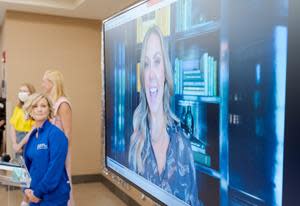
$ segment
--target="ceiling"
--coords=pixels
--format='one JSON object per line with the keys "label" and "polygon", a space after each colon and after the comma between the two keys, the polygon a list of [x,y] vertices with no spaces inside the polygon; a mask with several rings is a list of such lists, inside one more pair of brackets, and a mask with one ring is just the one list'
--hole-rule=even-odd
{"label": "ceiling", "polygon": [[31,12],[43,14],[57,15],[62,16],[83,18],[90,19],[95,19],[102,20],[110,16],[131,5],[140,1],[141,0],[0,0],[0,26],[2,25],[5,13],[8,10],[13,10],[27,12]]}

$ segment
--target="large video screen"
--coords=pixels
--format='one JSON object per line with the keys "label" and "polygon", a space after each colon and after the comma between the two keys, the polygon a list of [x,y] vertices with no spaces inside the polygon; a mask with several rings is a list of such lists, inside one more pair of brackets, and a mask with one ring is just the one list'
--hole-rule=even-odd
{"label": "large video screen", "polygon": [[105,158],[106,166],[161,203],[168,205],[282,205],[284,137],[287,51],[288,35],[288,0],[265,1],[205,0],[159,0],[142,2],[104,21],[105,124]]}

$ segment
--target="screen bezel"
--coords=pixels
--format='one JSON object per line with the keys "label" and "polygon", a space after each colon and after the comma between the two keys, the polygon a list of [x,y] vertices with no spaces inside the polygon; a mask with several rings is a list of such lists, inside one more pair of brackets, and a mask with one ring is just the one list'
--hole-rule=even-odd
{"label": "screen bezel", "polygon": [[[112,168],[108,166],[107,155],[107,146],[105,143],[106,136],[105,129],[105,125],[107,124],[106,111],[105,101],[107,97],[105,91],[106,87],[105,82],[106,75],[104,65],[105,67],[105,54],[104,50],[105,46],[105,27],[108,22],[114,19],[131,10],[150,1],[146,0],[135,4],[127,9],[123,10],[115,15],[103,21],[102,30],[102,71],[103,77],[102,75],[103,93],[103,106],[104,110],[103,115],[105,124],[103,125],[104,129],[103,142],[104,140],[104,157],[103,155],[104,168],[119,176],[124,180],[134,187],[161,204],[165,204],[165,202],[158,199],[152,194],[133,182],[121,173]],[[287,190],[289,191],[292,189],[286,187],[285,184],[288,178],[290,183],[293,182],[285,175],[292,172],[290,168],[288,171],[287,162],[291,167],[291,160],[288,163],[286,157],[288,157],[287,153],[289,152],[291,144],[290,142],[286,143],[288,139],[286,134],[286,128],[284,138],[285,142],[284,147],[284,165],[283,172],[284,170],[283,182],[284,188],[282,192],[282,196],[283,200],[282,203],[284,206],[287,201],[286,196],[288,196],[285,191]],[[286,84],[296,84],[296,82],[289,82],[288,77],[291,78],[292,68],[295,74],[296,72],[296,64],[290,65],[288,60],[287,62],[287,72],[288,76],[287,76]],[[289,61],[291,58],[291,53],[292,49],[291,45],[290,32],[291,26],[289,23],[288,30],[289,35],[288,40],[289,44],[288,45],[287,57]],[[292,123],[288,119],[288,112],[294,109],[289,106],[287,106],[287,102],[292,100],[287,98],[285,107],[286,115],[285,125]],[[295,94],[293,91],[289,90],[287,86],[286,90],[287,96],[289,92]],[[296,140],[295,135],[293,140],[299,144],[299,140]],[[172,195],[173,198],[179,199]],[[299,102],[299,98],[298,96],[297,102]],[[289,19],[291,14],[289,13]],[[294,44],[294,50],[296,50]],[[157,185],[152,184],[155,186]]]}

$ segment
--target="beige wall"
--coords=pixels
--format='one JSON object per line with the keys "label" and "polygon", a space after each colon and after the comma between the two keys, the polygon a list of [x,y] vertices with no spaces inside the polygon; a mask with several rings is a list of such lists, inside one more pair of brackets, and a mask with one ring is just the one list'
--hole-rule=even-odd
{"label": "beige wall", "polygon": [[72,175],[91,174],[99,173],[101,168],[100,161],[100,107],[100,58],[100,30],[101,22],[97,21],[42,15],[9,11],[6,15],[3,28],[4,36],[3,41],[5,49],[7,53],[6,74],[7,86],[7,113],[10,114],[16,102],[16,95],[19,85],[23,82],[29,82],[33,83],[38,91],[41,91],[41,80],[44,72],[49,69],[58,69],[63,73],[65,80],[65,85],[67,94],[71,100],[73,113],[72,164]]}

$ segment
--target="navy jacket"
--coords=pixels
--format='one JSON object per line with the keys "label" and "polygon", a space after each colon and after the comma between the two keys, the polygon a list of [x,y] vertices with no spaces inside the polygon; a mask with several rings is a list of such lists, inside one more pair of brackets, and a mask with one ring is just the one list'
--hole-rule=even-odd
{"label": "navy jacket", "polygon": [[65,162],[68,150],[68,141],[64,133],[58,128],[47,120],[46,120],[42,127],[34,130],[31,134],[25,148],[24,155],[25,162],[30,174],[32,179],[30,187],[33,191],[35,196],[41,199],[41,204],[47,202],[51,202],[53,206],[57,202],[61,202],[69,199],[70,186],[68,176],[65,167]]}

